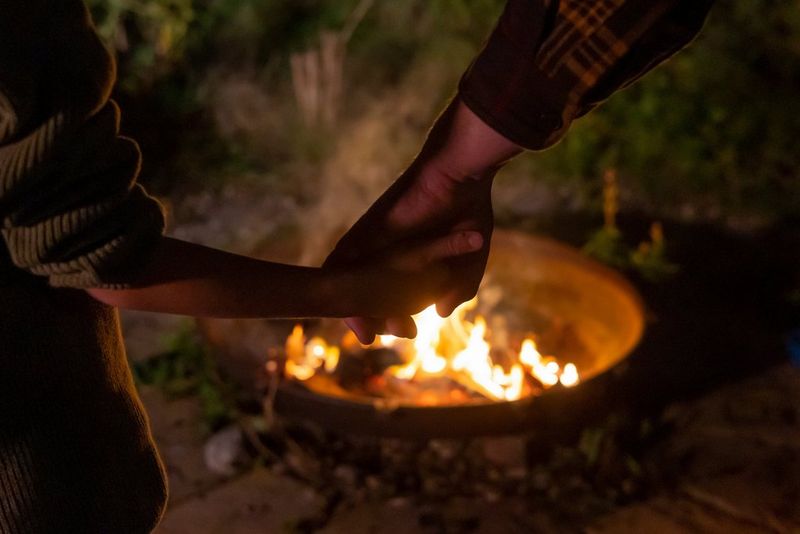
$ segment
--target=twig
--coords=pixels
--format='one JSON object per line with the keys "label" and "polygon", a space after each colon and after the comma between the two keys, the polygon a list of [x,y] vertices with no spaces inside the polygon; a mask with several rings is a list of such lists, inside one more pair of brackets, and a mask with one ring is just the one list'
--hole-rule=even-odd
{"label": "twig", "polygon": [[374,0],[361,0],[354,10],[349,15],[340,34],[343,44],[347,43],[374,3]]}

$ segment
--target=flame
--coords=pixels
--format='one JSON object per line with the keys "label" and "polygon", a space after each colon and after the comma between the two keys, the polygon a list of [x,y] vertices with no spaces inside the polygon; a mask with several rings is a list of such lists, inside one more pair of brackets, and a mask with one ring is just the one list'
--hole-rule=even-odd
{"label": "flame", "polygon": [[392,347],[399,338],[392,335],[379,335],[377,343],[381,346],[388,347]]}
{"label": "flame", "polygon": [[[563,373],[558,363],[554,358],[542,356],[537,347],[533,339],[529,338],[523,341],[519,356],[519,361],[529,369],[530,374],[546,387],[551,387],[559,382],[560,377]],[[569,367],[571,374],[567,381],[561,383],[568,387],[575,386],[578,382],[577,367],[571,363],[566,363],[565,368]]]}
{"label": "flame", "polygon": [[336,346],[329,346],[323,338],[315,337],[307,342],[301,325],[296,325],[286,341],[285,348],[287,359],[285,369],[287,374],[302,381],[308,380],[321,368],[330,373],[334,372],[338,364],[340,356],[340,348]]}
{"label": "flame", "polygon": [[577,385],[579,382],[579,378],[577,369],[575,365],[571,363],[567,363],[564,368],[562,373],[560,376],[560,380],[561,384],[567,387],[571,387]]}
{"label": "flame", "polygon": [[[446,377],[468,390],[494,401],[513,401],[559,384],[565,387],[573,387],[580,382],[578,368],[572,363],[565,363],[563,369],[555,357],[541,355],[533,338],[526,338],[517,353],[506,351],[508,358],[504,358],[505,366],[493,358],[486,319],[477,314],[472,322],[466,319],[466,314],[477,306],[477,298],[458,307],[449,318],[441,318],[433,305],[414,316],[418,332],[417,337],[411,341],[388,335],[380,335],[372,347],[377,348],[383,347],[392,348],[404,359],[404,363],[387,368],[385,373],[396,379],[421,382],[434,377]],[[340,357],[340,347],[328,345],[324,339],[316,337],[306,341],[302,327],[298,324],[287,339],[285,348],[287,357],[285,372],[287,376],[303,381],[318,373],[332,374],[336,371]],[[354,345],[352,335],[348,333],[341,345],[351,352]],[[418,399],[420,403],[431,404],[427,399]]]}
{"label": "flame", "polygon": [[291,360],[287,360],[285,369],[287,374],[301,381],[305,381],[311,378],[316,372],[314,368],[304,364],[298,364]]}
{"label": "flame", "polygon": [[441,318],[437,313],[434,306],[430,306],[415,316],[415,321],[417,325],[417,335],[413,342],[417,359],[419,360],[419,369],[424,373],[428,375],[440,375],[447,367],[447,360],[437,353],[440,340],[440,333],[445,319]]}

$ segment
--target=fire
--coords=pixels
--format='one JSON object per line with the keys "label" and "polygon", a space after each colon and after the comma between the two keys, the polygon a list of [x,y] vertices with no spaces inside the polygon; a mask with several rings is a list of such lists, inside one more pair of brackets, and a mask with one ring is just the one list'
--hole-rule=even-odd
{"label": "fire", "polygon": [[[385,369],[384,378],[425,385],[425,381],[445,377],[470,392],[494,401],[514,401],[559,384],[565,387],[573,387],[580,382],[579,369],[572,363],[561,364],[554,357],[541,355],[533,338],[525,338],[517,352],[505,349],[501,359],[494,355],[486,320],[477,314],[472,322],[465,316],[477,306],[477,298],[459,306],[449,318],[440,318],[433,305],[414,316],[419,333],[413,341],[386,335],[379,336],[372,348],[393,348],[405,362]],[[285,347],[287,358],[285,372],[288,377],[305,382],[318,373],[335,374],[340,357],[340,347],[328,345],[320,336],[306,340],[302,327],[298,325],[287,339]],[[342,340],[342,346],[352,346],[351,336]]]}
{"label": "fire", "polygon": [[286,369],[287,374],[301,381],[309,380],[321,367],[328,373],[334,372],[339,363],[340,351],[339,347],[328,345],[324,339],[316,336],[307,342],[301,325],[296,325],[287,340],[285,346],[287,356]]}
{"label": "fire", "polygon": [[573,386],[577,384],[579,380],[577,369],[575,365],[571,363],[567,363],[560,377],[560,381],[564,386],[569,387]]}

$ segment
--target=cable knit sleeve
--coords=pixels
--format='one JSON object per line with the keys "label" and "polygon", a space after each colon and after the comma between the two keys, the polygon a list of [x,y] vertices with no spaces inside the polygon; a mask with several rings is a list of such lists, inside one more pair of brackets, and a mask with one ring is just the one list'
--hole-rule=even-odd
{"label": "cable knit sleeve", "polygon": [[137,183],[141,157],[137,146],[132,140],[119,136],[119,109],[108,97],[115,77],[114,63],[94,32],[88,13],[80,0],[27,0],[0,0],[4,17],[0,21],[0,226],[10,257],[17,267],[47,278],[52,286],[124,288],[136,277],[162,233],[165,222],[160,204]]}

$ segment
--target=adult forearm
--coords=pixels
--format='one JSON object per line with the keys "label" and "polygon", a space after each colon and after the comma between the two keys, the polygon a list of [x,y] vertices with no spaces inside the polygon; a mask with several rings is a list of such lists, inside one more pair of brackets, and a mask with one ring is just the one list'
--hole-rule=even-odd
{"label": "adult forearm", "polygon": [[120,308],[206,317],[274,317],[335,316],[344,313],[336,307],[342,303],[330,293],[334,282],[319,269],[294,266],[263,261],[170,238],[163,237],[145,271],[136,281],[133,288],[123,290],[89,289],[89,294],[100,301]]}

